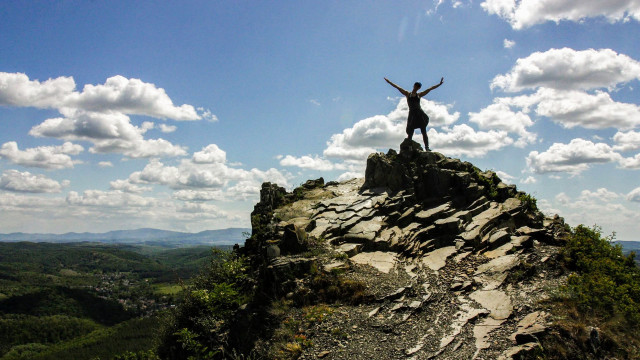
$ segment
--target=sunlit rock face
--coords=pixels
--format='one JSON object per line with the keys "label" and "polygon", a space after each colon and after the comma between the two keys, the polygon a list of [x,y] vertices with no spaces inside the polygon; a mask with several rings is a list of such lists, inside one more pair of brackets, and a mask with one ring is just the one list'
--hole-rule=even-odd
{"label": "sunlit rock face", "polygon": [[[349,316],[332,318],[315,332],[313,343],[303,354],[311,358],[320,354],[327,359],[344,359],[358,353],[358,358],[387,359],[402,356],[418,359],[480,358],[484,359],[511,358],[536,349],[538,337],[548,329],[548,317],[538,304],[548,296],[545,288],[565,281],[555,263],[555,257],[566,234],[563,221],[560,217],[548,218],[538,211],[514,185],[505,184],[492,171],[483,172],[470,163],[447,157],[437,152],[424,151],[416,142],[405,140],[400,147],[400,152],[376,153],[369,156],[364,179],[325,183],[323,179],[311,180],[290,194],[274,184],[263,184],[260,201],[252,214],[253,236],[243,250],[251,257],[253,266],[260,271],[264,291],[275,298],[284,297],[309,301],[314,296],[309,287],[311,273],[337,271],[354,280],[366,284],[367,298],[357,306],[342,304],[340,309]],[[349,339],[336,344],[335,334],[341,331],[352,334]]]}

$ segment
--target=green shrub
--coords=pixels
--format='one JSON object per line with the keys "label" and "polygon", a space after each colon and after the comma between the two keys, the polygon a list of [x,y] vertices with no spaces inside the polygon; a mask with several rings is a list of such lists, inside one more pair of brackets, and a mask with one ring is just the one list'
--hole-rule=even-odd
{"label": "green shrub", "polygon": [[309,285],[313,292],[315,300],[319,302],[343,302],[353,304],[357,304],[361,303],[367,298],[366,285],[362,282],[350,279],[336,272],[318,272],[312,277]]}
{"label": "green shrub", "polygon": [[242,304],[250,302],[253,295],[253,287],[254,283],[249,274],[249,267],[245,258],[238,256],[234,253],[214,250],[207,268],[197,277],[193,281],[192,285],[183,291],[183,300],[174,313],[169,325],[165,328],[158,354],[162,358],[203,359],[220,358],[226,349],[229,330],[238,309]]}
{"label": "green shrub", "polygon": [[569,276],[565,291],[567,297],[577,305],[580,310],[597,316],[606,318],[621,317],[629,326],[638,327],[640,323],[640,269],[635,265],[633,252],[628,256],[623,255],[621,246],[611,244],[614,236],[602,237],[600,227],[589,228],[581,225],[574,229],[572,235],[562,250],[561,254],[567,267],[576,272]]}
{"label": "green shrub", "polygon": [[244,299],[233,285],[225,283],[221,283],[217,284],[213,284],[211,289],[203,289],[193,290],[189,296],[203,308],[214,314],[219,314],[223,317],[229,311],[236,309],[240,305],[241,305]]}
{"label": "green shrub", "polygon": [[523,193],[519,193],[517,197],[523,204],[528,211],[534,212],[538,211],[537,203],[537,199],[529,194]]}
{"label": "green shrub", "polygon": [[146,351],[132,352],[127,352],[123,354],[114,357],[113,360],[160,360],[160,359],[156,353],[152,350],[151,350]]}
{"label": "green shrub", "polygon": [[47,345],[38,343],[29,343],[27,344],[19,345],[12,347],[10,351],[5,354],[2,358],[6,360],[22,360],[31,359],[41,353],[46,351],[49,347]]}
{"label": "green shrub", "polygon": [[485,172],[483,173],[478,167],[474,167],[475,176],[479,184],[485,187],[486,193],[489,199],[494,199],[498,197],[497,185],[500,183],[500,180],[496,173],[491,171]]}

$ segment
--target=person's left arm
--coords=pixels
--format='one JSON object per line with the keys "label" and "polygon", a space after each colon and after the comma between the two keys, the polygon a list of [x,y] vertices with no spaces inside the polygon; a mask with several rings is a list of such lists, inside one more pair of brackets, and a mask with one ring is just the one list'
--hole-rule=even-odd
{"label": "person's left arm", "polygon": [[425,96],[427,94],[432,90],[436,89],[437,88],[443,84],[444,78],[442,77],[439,83],[423,91],[418,93],[418,96],[421,97]]}

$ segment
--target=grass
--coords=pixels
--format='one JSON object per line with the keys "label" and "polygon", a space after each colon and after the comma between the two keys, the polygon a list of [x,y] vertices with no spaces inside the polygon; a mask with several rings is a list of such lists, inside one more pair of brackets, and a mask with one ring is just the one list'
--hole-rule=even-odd
{"label": "grass", "polygon": [[302,307],[301,311],[295,311],[291,308],[292,302],[285,300],[282,300],[272,303],[272,314],[288,314],[275,331],[272,338],[271,347],[269,358],[281,359],[285,360],[290,359],[297,359],[302,353],[306,349],[313,346],[312,334],[309,330],[314,326],[321,323],[334,312],[333,308],[326,304],[320,304]]}
{"label": "grass", "polygon": [[164,295],[175,295],[179,294],[182,290],[183,289],[181,285],[177,284],[168,284],[164,283],[166,284],[154,284],[154,291],[159,294]]}

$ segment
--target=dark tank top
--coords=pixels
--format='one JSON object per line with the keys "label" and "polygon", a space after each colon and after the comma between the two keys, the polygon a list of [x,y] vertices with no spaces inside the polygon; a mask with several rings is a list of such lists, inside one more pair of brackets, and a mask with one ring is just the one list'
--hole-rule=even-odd
{"label": "dark tank top", "polygon": [[428,117],[421,108],[420,103],[420,97],[416,95],[417,96],[413,96],[409,95],[411,96],[407,96],[407,101],[409,108],[409,112],[407,126],[408,129],[412,129],[426,127],[429,121]]}

